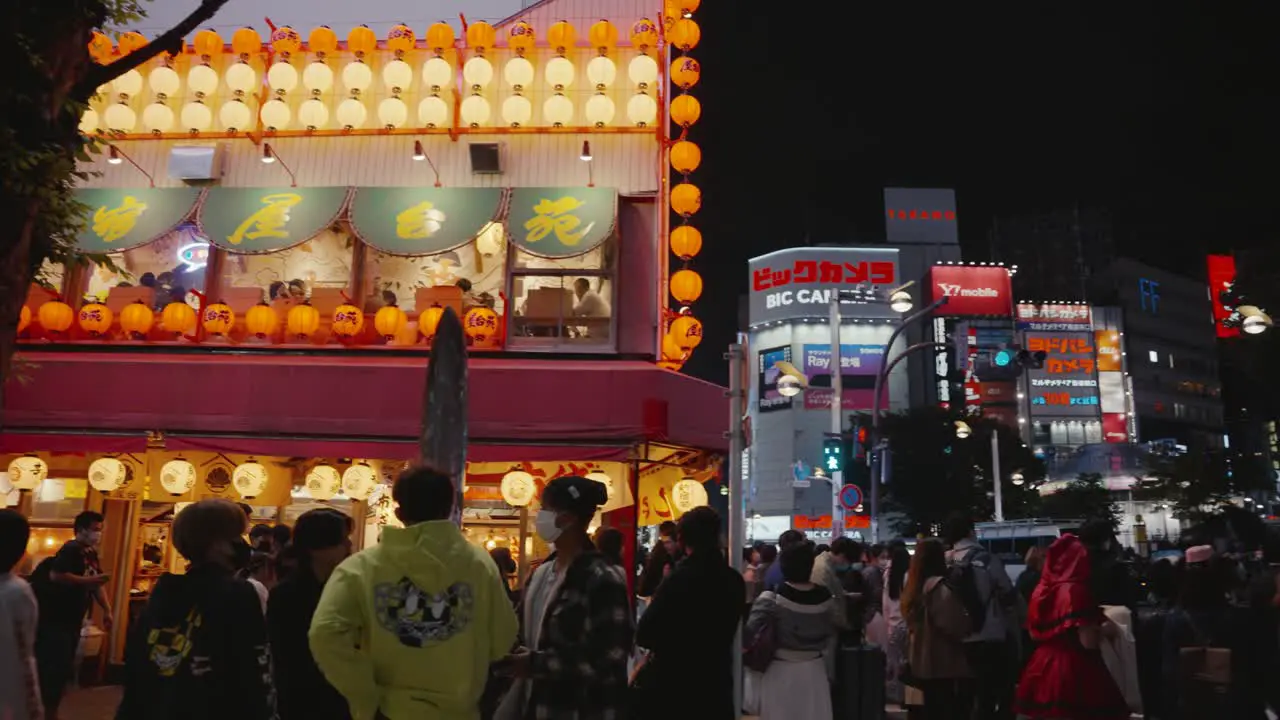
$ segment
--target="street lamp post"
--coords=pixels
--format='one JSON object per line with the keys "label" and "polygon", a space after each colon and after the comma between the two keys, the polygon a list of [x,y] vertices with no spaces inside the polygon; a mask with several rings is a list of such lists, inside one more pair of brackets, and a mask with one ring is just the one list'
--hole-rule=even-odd
{"label": "street lamp post", "polygon": [[[841,331],[840,290],[833,290],[831,294],[830,303],[831,350],[830,364],[832,396],[830,403],[830,432],[835,435],[840,435],[843,429],[841,421],[843,402],[841,355]],[[830,472],[830,478],[832,497],[832,539],[842,536],[844,529],[843,508],[840,501],[840,495],[843,484],[843,469]]]}

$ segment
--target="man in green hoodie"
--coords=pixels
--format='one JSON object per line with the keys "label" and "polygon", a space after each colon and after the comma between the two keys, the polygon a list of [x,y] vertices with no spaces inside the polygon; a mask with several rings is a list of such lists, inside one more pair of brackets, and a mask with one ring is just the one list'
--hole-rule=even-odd
{"label": "man in green hoodie", "polygon": [[414,468],[399,476],[392,493],[404,528],[384,527],[380,543],[345,560],[333,573],[325,587],[308,634],[315,661],[329,682],[346,698],[355,720],[424,718],[428,720],[476,720],[490,664],[506,656],[516,640],[518,623],[496,565],[484,550],[467,542],[459,528],[450,521],[455,494],[450,477],[428,468]]}

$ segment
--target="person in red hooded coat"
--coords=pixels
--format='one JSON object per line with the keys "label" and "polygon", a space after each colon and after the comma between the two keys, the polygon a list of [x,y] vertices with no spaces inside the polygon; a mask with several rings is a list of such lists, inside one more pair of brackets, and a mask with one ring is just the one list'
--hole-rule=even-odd
{"label": "person in red hooded coat", "polygon": [[1061,537],[1050,546],[1040,582],[1033,591],[1029,604],[1028,630],[1037,647],[1023,672],[1016,692],[1015,711],[1030,718],[1051,718],[1069,720],[1126,720],[1131,716],[1123,697],[1106,667],[1098,649],[1104,618],[1090,591],[1090,569],[1087,549],[1076,536],[1068,534]]}

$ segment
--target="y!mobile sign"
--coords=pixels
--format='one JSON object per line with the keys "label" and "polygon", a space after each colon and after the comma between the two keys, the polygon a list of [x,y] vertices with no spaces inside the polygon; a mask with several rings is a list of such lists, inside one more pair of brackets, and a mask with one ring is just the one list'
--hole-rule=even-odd
{"label": "y!mobile sign", "polygon": [[992,316],[1009,317],[1013,308],[1011,283],[1008,270],[1002,267],[990,266],[972,266],[938,265],[932,268],[930,278],[933,298],[947,297],[948,302],[936,311],[936,315],[953,317],[976,316]]}
{"label": "y!mobile sign", "polygon": [[[873,408],[874,394],[874,381],[883,363],[885,349],[883,345],[868,345],[842,344],[840,348],[841,358],[842,398],[841,407],[847,410],[869,410]],[[805,409],[831,408],[833,392],[830,388],[831,368],[831,345],[803,345],[803,371],[810,381],[811,387],[805,393]],[[826,387],[812,387],[816,378],[824,378]],[[882,391],[882,401],[887,400],[887,385]]]}
{"label": "y!mobile sign", "polygon": [[[803,247],[783,250],[750,259],[749,324],[754,327],[770,322],[828,317],[832,293],[841,290],[853,291],[842,302],[842,315],[851,318],[885,318],[896,316],[884,301],[886,291],[900,285],[898,274],[898,250],[883,248]],[[880,297],[879,303],[860,300],[859,296]]]}

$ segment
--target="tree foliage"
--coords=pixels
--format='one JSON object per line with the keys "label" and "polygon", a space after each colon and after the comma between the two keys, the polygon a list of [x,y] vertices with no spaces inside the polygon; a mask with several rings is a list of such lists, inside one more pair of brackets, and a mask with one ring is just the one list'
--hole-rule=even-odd
{"label": "tree foliage", "polygon": [[1167,502],[1177,518],[1200,522],[1235,506],[1236,499],[1251,492],[1269,490],[1270,482],[1262,468],[1256,463],[1230,463],[1224,451],[1198,445],[1190,447],[1186,452],[1152,452],[1146,458],[1147,474],[1134,488],[1135,497],[1140,499]]}
{"label": "tree foliage", "polygon": [[1120,509],[1114,501],[1111,491],[1106,486],[1100,473],[1082,473],[1064,487],[1050,494],[1044,496],[1041,500],[1041,512],[1045,517],[1066,519],[1103,520],[1109,522],[1114,532],[1118,530],[1121,519]]}
{"label": "tree foliage", "polygon": [[[886,510],[899,512],[906,516],[896,529],[905,536],[928,531],[957,509],[971,512],[975,520],[989,520],[994,514],[991,456],[991,433],[998,432],[1004,513],[1007,518],[1033,516],[1037,511],[1038,495],[1032,488],[1044,478],[1044,467],[1023,444],[1015,431],[993,420],[982,418],[966,419],[973,432],[967,439],[957,438],[953,415],[938,408],[916,408],[903,413],[884,417],[883,431],[890,444],[890,479],[886,491]],[[1016,485],[1011,481],[1015,471],[1023,475],[1023,485]]]}

